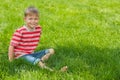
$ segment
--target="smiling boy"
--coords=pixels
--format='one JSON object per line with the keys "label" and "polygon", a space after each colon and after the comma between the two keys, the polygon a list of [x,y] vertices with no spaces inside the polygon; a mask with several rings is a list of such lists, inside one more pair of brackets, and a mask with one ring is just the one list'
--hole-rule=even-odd
{"label": "smiling boy", "polygon": [[35,52],[34,51],[36,48],[39,42],[39,41],[41,34],[42,31],[41,26],[38,25],[39,19],[39,14],[38,10],[34,7],[29,7],[25,10],[24,15],[24,17],[25,25],[15,31],[11,40],[8,53],[9,59],[10,62],[14,60],[15,59],[23,58],[27,61],[35,65],[36,64],[38,64],[40,67],[48,69],[52,71],[52,69],[51,69],[44,65],[46,64],[42,63],[49,58],[53,53],[54,55],[54,49],[46,49],[41,51]]}
{"label": "smiling boy", "polygon": [[[37,65],[44,69],[48,69],[48,70],[52,71],[54,70],[50,68],[45,65],[44,62],[46,60],[52,55],[54,54],[54,49],[50,48],[52,49],[47,49],[36,52],[33,51],[36,49],[36,48],[39,42],[41,36],[42,30],[40,25],[39,27],[39,14],[38,10],[34,7],[29,7],[25,10],[24,15],[24,17],[25,25],[15,31],[15,33],[14,33],[9,46],[8,54],[9,60],[10,62],[14,60],[14,59],[18,59],[21,58],[34,65],[39,64]],[[63,67],[59,70],[63,72],[67,71],[67,66],[63,66]]]}

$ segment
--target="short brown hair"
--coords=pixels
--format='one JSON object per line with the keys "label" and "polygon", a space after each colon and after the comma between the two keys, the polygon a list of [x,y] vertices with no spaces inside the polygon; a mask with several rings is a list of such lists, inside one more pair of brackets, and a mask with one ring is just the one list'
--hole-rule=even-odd
{"label": "short brown hair", "polygon": [[39,16],[39,12],[38,11],[34,6],[31,6],[27,8],[24,12],[24,16],[26,16],[30,14],[35,14]]}

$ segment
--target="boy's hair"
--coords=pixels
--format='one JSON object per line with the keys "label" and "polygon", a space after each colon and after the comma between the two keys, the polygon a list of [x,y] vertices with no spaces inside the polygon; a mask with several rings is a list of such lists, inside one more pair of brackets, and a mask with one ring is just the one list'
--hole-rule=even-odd
{"label": "boy's hair", "polygon": [[37,14],[35,15],[39,16],[39,12],[38,11],[34,6],[31,6],[27,8],[24,12],[24,16],[26,17],[28,15],[33,14]]}

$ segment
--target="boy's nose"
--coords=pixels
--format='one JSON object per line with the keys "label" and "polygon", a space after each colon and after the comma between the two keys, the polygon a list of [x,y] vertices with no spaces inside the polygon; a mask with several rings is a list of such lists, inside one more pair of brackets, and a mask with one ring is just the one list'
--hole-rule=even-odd
{"label": "boy's nose", "polygon": [[33,22],[35,22],[35,20],[30,21]]}

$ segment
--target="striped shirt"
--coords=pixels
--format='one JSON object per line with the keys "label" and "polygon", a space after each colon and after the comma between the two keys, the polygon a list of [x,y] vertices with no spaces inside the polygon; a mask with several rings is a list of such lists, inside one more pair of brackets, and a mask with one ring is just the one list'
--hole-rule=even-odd
{"label": "striped shirt", "polygon": [[21,56],[26,54],[30,54],[33,53],[37,46],[38,45],[41,33],[41,27],[39,26],[35,27],[34,31],[28,31],[27,27],[24,26],[19,29],[17,29],[13,35],[13,36],[11,40],[10,45],[14,46],[14,50],[15,58],[17,58]]}

